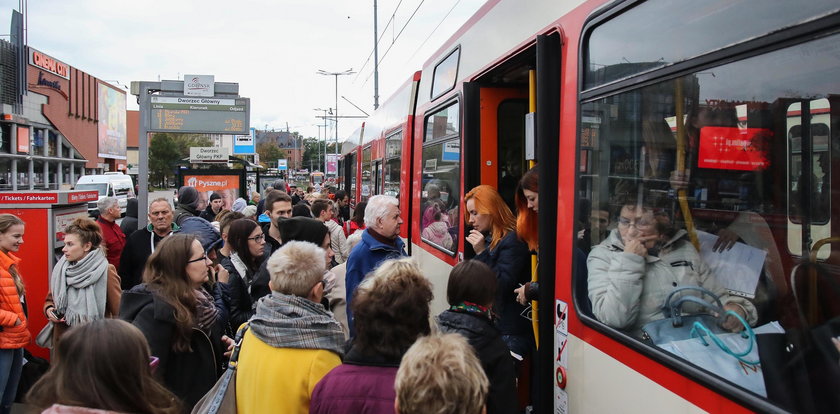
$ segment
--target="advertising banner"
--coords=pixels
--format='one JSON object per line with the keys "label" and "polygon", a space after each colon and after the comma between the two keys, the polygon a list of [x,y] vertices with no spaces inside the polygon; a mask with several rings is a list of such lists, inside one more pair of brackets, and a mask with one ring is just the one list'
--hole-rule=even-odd
{"label": "advertising banner", "polygon": [[100,82],[98,85],[98,156],[103,158],[126,159],[126,94],[105,84]]}
{"label": "advertising banner", "polygon": [[326,170],[326,174],[333,175],[335,175],[337,172],[338,156],[335,154],[327,154]]}
{"label": "advertising banner", "polygon": [[199,192],[199,203],[198,207],[201,211],[207,206],[207,202],[211,194],[215,193],[219,194],[222,200],[224,209],[231,209],[234,201],[239,196],[240,190],[240,175],[223,175],[219,174],[207,175],[188,174],[183,176],[183,185],[192,186]]}
{"label": "advertising banner", "polygon": [[287,170],[288,166],[287,163],[287,159],[278,159],[278,170]]}
{"label": "advertising banner", "polygon": [[770,166],[767,156],[767,148],[770,144],[771,130],[759,128],[713,127],[703,127],[700,132],[700,137],[698,159],[698,167],[703,168],[750,171],[755,170],[763,170]]}

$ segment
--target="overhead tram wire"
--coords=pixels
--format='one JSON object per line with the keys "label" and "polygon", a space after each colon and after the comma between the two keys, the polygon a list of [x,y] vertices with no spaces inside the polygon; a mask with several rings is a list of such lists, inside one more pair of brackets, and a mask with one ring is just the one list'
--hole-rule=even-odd
{"label": "overhead tram wire", "polygon": [[[377,46],[381,42],[387,30],[395,20],[395,15],[404,0],[400,0],[399,2],[393,11],[389,20],[386,25],[382,30],[381,36],[377,39]],[[353,82],[357,80],[359,75],[361,71],[365,69],[366,66],[370,61],[374,53],[374,50],[371,51],[365,62],[360,66],[359,72],[356,73],[357,77],[354,77]]]}
{"label": "overhead tram wire", "polygon": [[415,56],[431,37],[454,10],[457,7],[461,0],[456,0],[456,1],[444,17],[440,21],[437,25],[429,34],[408,59],[411,60]]}
{"label": "overhead tram wire", "polygon": [[[411,15],[392,41],[387,50],[383,54],[379,61],[381,65],[388,53],[404,31],[408,25],[415,16],[420,7],[421,7],[426,0],[421,0],[420,2]],[[371,74],[365,79],[364,86],[370,78]]]}

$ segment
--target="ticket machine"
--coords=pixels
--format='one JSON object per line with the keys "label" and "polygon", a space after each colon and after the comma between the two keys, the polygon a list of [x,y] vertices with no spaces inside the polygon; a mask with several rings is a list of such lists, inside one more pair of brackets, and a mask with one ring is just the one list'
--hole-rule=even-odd
{"label": "ticket machine", "polygon": [[47,320],[42,311],[44,301],[49,291],[49,276],[61,252],[64,236],[63,230],[77,217],[88,217],[87,203],[98,199],[98,193],[94,191],[70,191],[22,191],[0,192],[0,213],[8,213],[16,215],[25,222],[24,243],[16,255],[22,259],[20,271],[26,287],[26,305],[28,309],[29,328],[32,334],[33,342],[26,348],[34,355],[44,358],[49,358],[49,351],[34,344],[34,338],[46,324]]}

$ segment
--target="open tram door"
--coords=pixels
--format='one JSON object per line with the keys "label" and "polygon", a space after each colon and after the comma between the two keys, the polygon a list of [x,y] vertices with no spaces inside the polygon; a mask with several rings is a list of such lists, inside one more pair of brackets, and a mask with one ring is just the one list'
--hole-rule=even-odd
{"label": "open tram door", "polygon": [[[560,76],[560,37],[558,33],[538,36],[535,43],[528,45],[464,85],[464,157],[464,193],[481,184],[489,185],[497,189],[512,211],[517,214],[514,198],[519,179],[530,168],[538,153],[539,185],[539,261],[540,287],[540,303],[549,305],[533,307],[522,317],[533,319],[534,310],[539,315],[533,327],[539,347],[530,359],[532,373],[520,378],[519,401],[530,401],[538,412],[548,412],[554,401],[555,348],[554,344],[555,260],[570,264],[571,260],[561,260],[556,249],[558,235],[572,234],[558,227],[558,179]],[[471,257],[472,250],[468,242],[462,240],[467,258]],[[573,181],[574,170],[563,173]]]}

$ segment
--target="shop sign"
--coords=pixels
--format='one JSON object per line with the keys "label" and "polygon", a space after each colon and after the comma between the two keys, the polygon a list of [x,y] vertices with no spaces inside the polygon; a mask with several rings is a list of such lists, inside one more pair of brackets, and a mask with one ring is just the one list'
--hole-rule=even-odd
{"label": "shop sign", "polygon": [[30,204],[34,203],[41,204],[54,204],[58,202],[58,194],[54,192],[50,193],[35,193],[29,192],[25,193],[9,192],[0,193],[0,204],[11,203],[17,203]]}
{"label": "shop sign", "polygon": [[215,95],[214,86],[214,75],[190,75],[188,74],[184,76],[184,95],[191,96],[211,97]]}
{"label": "shop sign", "polygon": [[71,203],[86,202],[93,201],[97,201],[99,196],[97,191],[86,191],[82,192],[74,192],[68,193],[68,202]]}
{"label": "shop sign", "polygon": [[47,55],[32,48],[29,48],[29,63],[48,72],[69,80],[69,65]]}
{"label": "shop sign", "polygon": [[37,85],[42,86],[48,87],[56,90],[61,91],[61,86],[59,81],[51,81],[46,78],[44,78],[43,73],[44,72],[39,71],[38,82],[37,80]]}

